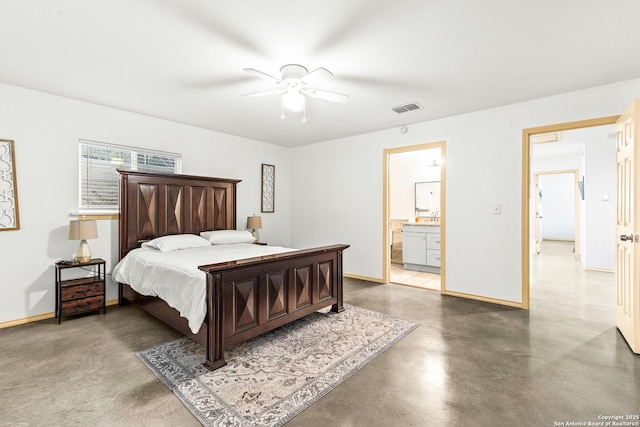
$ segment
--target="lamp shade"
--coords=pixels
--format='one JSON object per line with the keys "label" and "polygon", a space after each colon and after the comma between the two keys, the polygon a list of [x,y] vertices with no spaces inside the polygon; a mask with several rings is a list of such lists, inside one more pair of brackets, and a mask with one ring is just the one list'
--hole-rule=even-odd
{"label": "lamp shade", "polygon": [[284,108],[292,112],[302,112],[305,108],[305,100],[304,95],[297,91],[289,91],[282,96],[282,104]]}
{"label": "lamp shade", "polygon": [[69,240],[76,240],[97,239],[97,224],[95,220],[71,220],[69,223],[69,234],[68,236]]}
{"label": "lamp shade", "polygon": [[252,216],[247,218],[247,228],[250,229],[261,229],[262,227],[261,217],[259,216]]}

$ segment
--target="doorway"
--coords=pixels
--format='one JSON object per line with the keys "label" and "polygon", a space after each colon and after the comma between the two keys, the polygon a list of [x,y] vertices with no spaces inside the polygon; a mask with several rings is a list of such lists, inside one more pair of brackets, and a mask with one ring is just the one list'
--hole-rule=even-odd
{"label": "doorway", "polygon": [[[532,148],[535,143],[535,137],[575,130],[615,124],[619,116],[612,116],[600,118],[527,129],[523,129],[523,152],[522,205],[522,308],[530,309],[530,290],[532,278],[531,273],[531,257],[536,251],[535,239],[531,236],[535,230],[535,200],[536,192],[533,184],[533,168]],[[580,229],[578,237],[584,232],[584,217],[579,217]],[[583,238],[578,249],[584,255],[584,242]],[[615,170],[615,163],[610,167]],[[582,179],[583,190],[585,184]]]}
{"label": "doorway", "polygon": [[383,282],[388,283],[395,283],[435,290],[443,292],[445,288],[445,194],[445,142],[435,142],[383,150]]}
{"label": "doorway", "polygon": [[[534,232],[532,239],[535,243],[535,254],[541,254],[542,244],[544,240],[560,241],[573,243],[572,251],[576,258],[580,258],[580,216],[581,212],[578,193],[581,181],[578,180],[579,170],[552,170],[550,171],[534,171],[533,176],[534,191],[533,195],[534,210],[533,219],[535,223],[533,228]],[[535,146],[531,157],[536,158]]]}

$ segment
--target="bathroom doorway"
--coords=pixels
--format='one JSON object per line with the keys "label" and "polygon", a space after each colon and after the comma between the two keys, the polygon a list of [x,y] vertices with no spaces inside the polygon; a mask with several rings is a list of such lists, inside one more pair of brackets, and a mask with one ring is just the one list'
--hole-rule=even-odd
{"label": "bathroom doorway", "polygon": [[444,292],[445,286],[444,274],[445,200],[445,142],[436,142],[384,150],[383,227],[383,275],[385,283],[394,283]]}

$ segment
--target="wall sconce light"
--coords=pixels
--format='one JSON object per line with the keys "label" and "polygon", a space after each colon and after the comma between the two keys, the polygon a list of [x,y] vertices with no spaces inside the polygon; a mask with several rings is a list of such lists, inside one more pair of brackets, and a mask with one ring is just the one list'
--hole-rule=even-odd
{"label": "wall sconce light", "polygon": [[69,240],[81,240],[76,254],[77,261],[81,263],[88,263],[91,259],[91,252],[88,244],[86,240],[89,239],[97,239],[97,224],[95,220],[71,220],[69,223],[69,232],[68,236]]}
{"label": "wall sconce light", "polygon": [[247,227],[248,229],[252,229],[252,234],[255,239],[256,237],[256,241],[258,240],[257,233],[256,229],[261,229],[262,227],[261,217],[254,214],[254,215],[247,218]]}

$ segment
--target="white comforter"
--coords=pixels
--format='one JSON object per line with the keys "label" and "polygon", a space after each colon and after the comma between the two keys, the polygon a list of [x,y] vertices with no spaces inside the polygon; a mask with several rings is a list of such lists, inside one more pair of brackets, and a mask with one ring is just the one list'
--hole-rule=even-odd
{"label": "white comforter", "polygon": [[130,251],[113,269],[113,277],[115,281],[128,284],[138,293],[149,296],[157,296],[161,298],[188,320],[189,327],[194,334],[198,332],[204,320],[206,313],[206,274],[197,266],[286,252],[294,249],[274,246],[266,246],[251,244],[232,244],[230,245],[218,245],[165,252],[147,248],[141,248]]}

